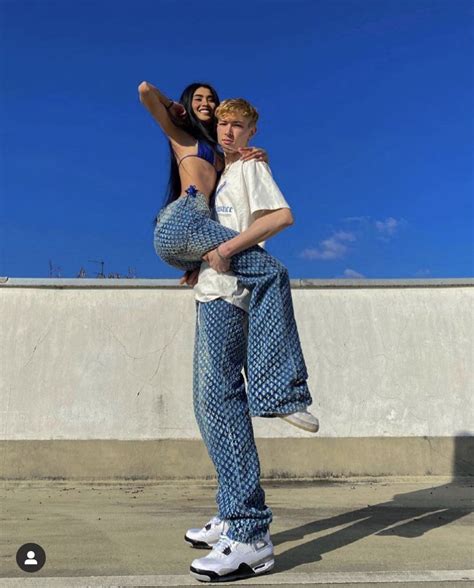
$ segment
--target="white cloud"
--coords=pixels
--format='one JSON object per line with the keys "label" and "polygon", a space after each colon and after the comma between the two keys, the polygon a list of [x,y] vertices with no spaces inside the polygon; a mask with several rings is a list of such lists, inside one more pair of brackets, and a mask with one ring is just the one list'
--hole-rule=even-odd
{"label": "white cloud", "polygon": [[370,216],[366,215],[362,216],[345,217],[341,219],[344,222],[359,223],[361,230],[368,229],[370,224],[374,226],[378,237],[384,240],[388,240],[391,237],[403,226],[407,224],[406,220],[402,218],[398,219],[392,217],[388,217],[384,220],[372,220]]}
{"label": "white cloud", "polygon": [[302,251],[300,256],[307,259],[321,259],[325,260],[332,259],[337,259],[343,257],[347,251],[347,247],[342,241],[353,241],[357,238],[351,233],[344,231],[338,231],[331,237],[322,241],[321,242],[319,248],[309,248]]}
{"label": "white cloud", "polygon": [[[311,260],[317,259],[324,260],[331,260],[343,258],[347,253],[349,249],[346,242],[356,241],[358,237],[363,236],[367,234],[373,236],[373,228],[375,228],[377,238],[383,241],[388,241],[399,231],[401,227],[407,224],[406,220],[402,218],[397,219],[393,217],[388,217],[384,220],[372,220],[371,216],[362,216],[344,217],[341,221],[360,223],[351,232],[340,230],[334,232],[332,236],[321,241],[317,247],[307,248],[302,251],[299,255],[300,257]],[[352,277],[359,277],[356,271]],[[354,270],[346,270],[351,273]]]}
{"label": "white cloud", "polygon": [[390,234],[394,233],[398,225],[398,224],[397,220],[392,217],[388,217],[385,221],[375,221],[375,225],[377,230],[382,233]]}
{"label": "white cloud", "polygon": [[367,222],[371,219],[370,218],[369,216],[355,216],[353,217],[346,217],[342,218],[342,221],[353,222],[362,222],[366,223]]}
{"label": "white cloud", "polygon": [[358,279],[366,277],[364,275],[349,268],[348,268],[344,270],[343,275],[348,278],[353,278]]}
{"label": "white cloud", "polygon": [[374,221],[375,227],[380,237],[380,238],[387,239],[390,237],[392,237],[401,226],[406,224],[406,222],[403,218],[398,220],[392,217],[388,217],[385,221]]}
{"label": "white cloud", "polygon": [[431,270],[427,268],[424,268],[417,271],[416,271],[414,275],[417,277],[422,277],[427,276],[431,274]]}

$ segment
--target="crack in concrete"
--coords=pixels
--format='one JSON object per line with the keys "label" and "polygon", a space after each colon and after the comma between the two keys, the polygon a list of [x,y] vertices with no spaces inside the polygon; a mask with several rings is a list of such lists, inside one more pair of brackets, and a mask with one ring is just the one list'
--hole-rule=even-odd
{"label": "crack in concrete", "polygon": [[37,348],[43,341],[49,333],[50,331],[50,325],[48,325],[45,332],[41,338],[38,341],[34,347],[30,357],[27,362],[23,365],[22,369],[26,368],[32,360]]}
{"label": "crack in concrete", "polygon": [[142,355],[138,356],[131,355],[128,351],[125,345],[119,338],[112,330],[109,326],[108,324],[104,323],[103,326],[119,344],[123,349],[125,353],[129,358],[134,359],[142,359],[148,356],[158,353],[161,349],[151,351],[147,352]]}
{"label": "crack in concrete", "polygon": [[136,396],[140,396],[139,395],[146,385],[147,385],[151,382],[158,372],[160,368],[162,359],[164,354],[166,350],[171,344],[174,340],[176,336],[183,327],[183,323],[181,323],[173,334],[170,340],[165,344],[161,350],[161,353],[158,359],[158,364],[154,372],[151,377],[146,380],[138,391]]}

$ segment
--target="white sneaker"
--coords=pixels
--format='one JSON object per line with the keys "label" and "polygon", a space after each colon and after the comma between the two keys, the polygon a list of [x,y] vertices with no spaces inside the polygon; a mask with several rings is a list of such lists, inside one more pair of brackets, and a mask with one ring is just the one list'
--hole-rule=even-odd
{"label": "white sneaker", "polygon": [[219,518],[218,516],[214,516],[202,529],[192,528],[187,531],[184,538],[186,542],[190,544],[195,548],[211,548],[219,539],[221,534],[227,531],[229,527],[228,522]]}
{"label": "white sneaker", "polygon": [[225,534],[221,534],[220,538],[208,555],[202,558],[196,559],[191,563],[190,574],[197,579],[204,582],[235,580],[256,576],[270,571],[274,566],[274,553],[269,530],[263,538],[252,543],[244,543],[233,540]]}
{"label": "white sneaker", "polygon": [[281,414],[276,416],[301,429],[314,433],[318,432],[319,428],[319,422],[317,418],[313,415],[306,409],[296,412],[289,414]]}

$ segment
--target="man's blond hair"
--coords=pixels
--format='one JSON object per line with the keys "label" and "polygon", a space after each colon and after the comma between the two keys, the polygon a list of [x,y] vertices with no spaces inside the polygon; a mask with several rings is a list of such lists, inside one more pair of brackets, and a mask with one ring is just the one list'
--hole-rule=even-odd
{"label": "man's blond hair", "polygon": [[249,119],[249,126],[255,126],[259,117],[259,115],[255,107],[246,100],[242,98],[237,98],[233,99],[229,99],[222,101],[215,111],[215,115],[217,119],[226,119],[229,115],[236,114],[240,114]]}

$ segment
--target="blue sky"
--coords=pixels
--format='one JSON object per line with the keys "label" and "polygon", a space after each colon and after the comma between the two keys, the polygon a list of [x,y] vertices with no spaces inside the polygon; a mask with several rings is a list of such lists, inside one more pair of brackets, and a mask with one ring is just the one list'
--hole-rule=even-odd
{"label": "blue sky", "polygon": [[2,143],[0,175],[0,275],[14,277],[49,277],[51,259],[54,276],[76,277],[81,267],[93,278],[101,266],[88,260],[103,260],[105,273],[127,276],[129,266],[138,278],[177,278],[182,274],[161,262],[153,249],[152,221],[163,200],[168,170],[168,149],[161,131],[138,100],[137,85],[146,79],[175,99],[186,85],[197,80],[212,82],[222,98],[244,96],[260,111],[259,129],[253,143],[268,150],[273,175],[293,210],[295,224],[267,242],[267,249],[288,266],[291,278],[443,278],[473,276],[473,181],[472,170],[473,134],[472,3],[462,0],[344,0],[223,2],[151,1],[44,1],[0,0],[1,107]]}

